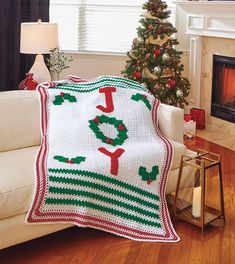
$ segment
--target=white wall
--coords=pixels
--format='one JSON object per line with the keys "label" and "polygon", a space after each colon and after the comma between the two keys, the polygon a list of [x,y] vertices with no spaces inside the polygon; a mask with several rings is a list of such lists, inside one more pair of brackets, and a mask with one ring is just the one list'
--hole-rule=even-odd
{"label": "white wall", "polygon": [[83,78],[90,78],[95,77],[101,75],[110,75],[121,76],[121,71],[124,69],[127,56],[123,55],[91,54],[81,54],[77,53],[71,54],[71,53],[67,55],[72,55],[72,56],[74,60],[69,64],[71,68],[64,70],[60,77],[61,80],[66,74],[71,74],[79,76]]}

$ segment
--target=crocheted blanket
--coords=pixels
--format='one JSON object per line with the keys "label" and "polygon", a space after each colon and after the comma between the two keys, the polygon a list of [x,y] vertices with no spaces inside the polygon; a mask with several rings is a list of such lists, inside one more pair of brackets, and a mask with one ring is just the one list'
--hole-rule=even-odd
{"label": "crocheted blanket", "polygon": [[165,186],[172,159],[172,146],[169,140],[160,133],[157,126],[159,102],[147,91],[145,87],[136,82],[119,77],[102,76],[87,82],[71,83],[72,82],[49,83],[50,89],[43,84],[38,87],[41,104],[41,115],[42,143],[35,162],[36,187],[32,203],[26,219],[26,223],[73,223],[81,227],[90,227],[102,230],[135,240],[144,241],[160,241],[177,242],[179,238],[173,228],[169,216],[165,196]]}

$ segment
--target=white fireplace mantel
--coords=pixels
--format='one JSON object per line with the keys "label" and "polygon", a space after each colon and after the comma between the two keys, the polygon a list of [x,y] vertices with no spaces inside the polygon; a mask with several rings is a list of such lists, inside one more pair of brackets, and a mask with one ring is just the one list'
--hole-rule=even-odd
{"label": "white fireplace mantel", "polygon": [[191,84],[191,90],[189,100],[191,106],[201,107],[200,92],[201,86],[200,88],[201,73],[202,75],[201,68],[202,40],[204,36],[210,37],[214,37],[235,39],[235,1],[175,1],[176,5],[178,9],[182,9],[186,14],[187,19],[186,26],[186,31],[185,33],[190,35],[189,42],[189,77]]}
{"label": "white fireplace mantel", "polygon": [[186,33],[193,35],[207,36],[229,38],[235,38],[235,2],[231,1],[176,1],[176,5],[180,6],[187,14],[187,29]]}

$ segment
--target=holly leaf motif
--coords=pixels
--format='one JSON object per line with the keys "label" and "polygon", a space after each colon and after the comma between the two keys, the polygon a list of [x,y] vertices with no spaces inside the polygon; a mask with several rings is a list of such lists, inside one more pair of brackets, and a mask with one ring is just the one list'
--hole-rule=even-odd
{"label": "holly leaf motif", "polygon": [[74,158],[69,159],[69,158],[57,155],[53,157],[55,158],[54,159],[59,161],[60,162],[74,164],[79,164],[84,161],[85,161],[86,157],[80,156],[78,156]]}
{"label": "holly leaf motif", "polygon": [[81,156],[77,156],[77,157],[71,159],[73,163],[78,164],[79,164],[84,161],[85,161],[86,157]]}
{"label": "holly leaf motif", "polygon": [[54,105],[62,105],[62,104],[64,101],[63,97],[59,96],[61,95],[57,95],[56,94],[55,99],[53,102]]}
{"label": "holly leaf motif", "polygon": [[77,100],[75,96],[71,95],[68,93],[64,93],[64,99],[69,101],[70,102],[77,102]]}
{"label": "holly leaf motif", "polygon": [[138,101],[142,101],[151,112],[151,106],[149,102],[149,101],[146,96],[142,94],[137,93],[134,95],[132,95],[131,99],[138,102]]}
{"label": "holly leaf motif", "polygon": [[146,167],[144,167],[140,166],[139,169],[138,173],[142,178],[143,181],[147,181],[148,183],[150,180],[150,183],[155,180],[156,180],[157,175],[159,174],[159,170],[158,166],[153,166],[151,172],[147,172],[147,171]]}
{"label": "holly leaf motif", "polygon": [[60,162],[67,162],[68,158],[61,156],[58,155],[54,156],[54,159],[59,161]]}

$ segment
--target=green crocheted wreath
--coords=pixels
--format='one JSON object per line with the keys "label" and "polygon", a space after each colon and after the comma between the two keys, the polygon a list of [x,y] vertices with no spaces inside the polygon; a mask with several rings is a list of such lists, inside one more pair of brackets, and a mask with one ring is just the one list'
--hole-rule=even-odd
{"label": "green crocheted wreath", "polygon": [[[102,116],[96,116],[94,119],[90,120],[89,121],[90,125],[89,126],[91,129],[95,134],[98,139],[107,144],[114,146],[118,145],[122,145],[127,138],[128,138],[127,133],[127,129],[121,120],[117,120],[116,118],[112,117],[108,117],[104,115],[100,115]],[[117,137],[113,139],[108,137],[104,135],[104,133],[100,130],[99,125],[103,123],[113,125],[117,130]]]}

